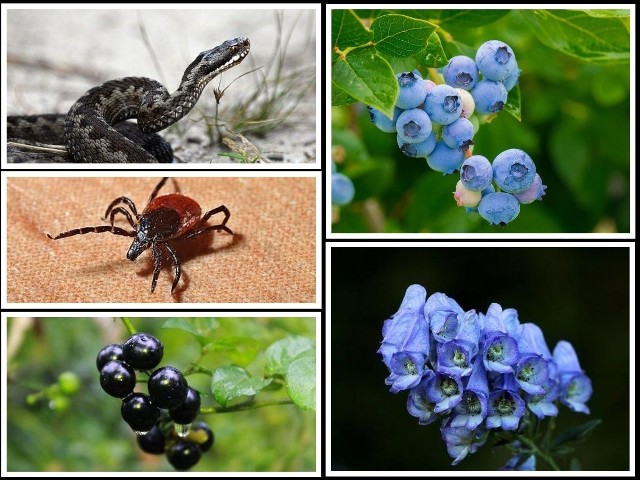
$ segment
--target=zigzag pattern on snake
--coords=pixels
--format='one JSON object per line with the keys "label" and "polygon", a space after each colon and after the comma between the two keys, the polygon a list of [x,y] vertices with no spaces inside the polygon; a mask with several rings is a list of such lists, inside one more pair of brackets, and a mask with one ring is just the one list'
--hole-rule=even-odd
{"label": "zigzag pattern on snake", "polygon": [[[239,37],[199,54],[185,71],[178,89],[171,95],[161,83],[148,78],[132,77],[108,81],[89,90],[74,104],[66,115],[7,116],[7,137],[11,140],[66,145],[69,154],[74,162],[103,163],[142,163],[171,162],[173,158],[171,146],[155,133],[168,127],[182,118],[193,108],[206,85],[215,77],[224,71],[240,63],[249,54],[250,42],[246,37]],[[137,125],[124,120],[137,118]]]}

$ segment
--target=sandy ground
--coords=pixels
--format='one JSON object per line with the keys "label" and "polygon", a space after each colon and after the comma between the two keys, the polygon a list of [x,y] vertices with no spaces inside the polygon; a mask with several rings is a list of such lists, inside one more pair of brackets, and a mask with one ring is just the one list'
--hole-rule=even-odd
{"label": "sandy ground", "polygon": [[[189,10],[116,9],[108,10],[8,10],[7,15],[7,114],[65,113],[75,100],[90,88],[106,80],[127,76],[144,76],[160,80],[171,92],[177,87],[185,69],[200,52],[237,36],[248,36],[252,44],[250,56],[241,64],[224,73],[209,84],[190,117],[181,121],[178,128],[166,130],[163,134],[173,144],[176,155],[184,162],[229,162],[234,160],[216,154],[227,150],[223,145],[210,146],[201,112],[213,117],[215,102],[212,87],[227,86],[238,76],[260,66],[265,66],[258,72],[244,76],[233,83],[222,98],[220,120],[230,119],[230,108],[249,96],[272,61],[279,33],[284,39],[290,36],[283,73],[294,73],[300,80],[300,90],[305,78],[310,86],[285,124],[263,137],[246,134],[247,138],[258,148],[265,158],[275,162],[312,163],[316,161],[315,55],[316,35],[314,10],[287,10],[279,11],[235,6],[229,9]],[[155,66],[152,56],[143,39],[142,24],[160,68]],[[294,90],[287,97],[296,97]]]}

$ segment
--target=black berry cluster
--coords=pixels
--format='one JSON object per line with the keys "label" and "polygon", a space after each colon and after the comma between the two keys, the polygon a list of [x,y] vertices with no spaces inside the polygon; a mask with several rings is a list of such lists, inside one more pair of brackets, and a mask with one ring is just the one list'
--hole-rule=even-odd
{"label": "black berry cluster", "polygon": [[[201,402],[199,393],[194,389],[189,387],[185,378],[179,370],[170,366],[156,368],[162,359],[164,346],[156,337],[143,333],[136,333],[130,337],[121,345],[115,344],[107,345],[97,355],[96,364],[100,374],[100,383],[105,392],[114,397],[122,399],[121,411],[122,417],[137,435],[138,444],[143,451],[153,454],[165,454],[169,462],[178,470],[187,470],[198,462],[202,454],[210,449],[214,441],[214,434],[205,422],[193,423],[198,414]],[[147,384],[148,394],[133,391],[136,384],[136,371],[143,371],[149,376]]]}

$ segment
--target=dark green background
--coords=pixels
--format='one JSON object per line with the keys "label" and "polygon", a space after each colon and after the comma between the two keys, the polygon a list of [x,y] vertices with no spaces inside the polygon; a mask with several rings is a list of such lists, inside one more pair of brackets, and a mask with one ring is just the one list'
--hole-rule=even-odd
{"label": "dark green background", "polygon": [[[392,395],[384,382],[389,373],[376,352],[382,339],[381,328],[384,321],[397,311],[407,286],[414,283],[422,284],[430,295],[439,291],[453,298],[466,310],[474,309],[484,312],[493,301],[505,308],[517,308],[521,322],[533,322],[539,325],[551,350],[559,340],[569,340],[577,352],[581,366],[592,380],[594,392],[588,404],[592,412],[589,416],[572,412],[565,406],[560,407],[558,429],[600,417],[604,421],[577,449],[575,455],[584,470],[629,470],[629,248],[601,247],[543,247],[381,248],[331,248],[331,251],[331,441],[332,468],[336,470],[452,470],[497,470],[509,456],[501,450],[492,451],[490,442],[454,468],[441,438],[439,422],[423,427],[406,410],[407,391]],[[567,469],[568,461],[560,458],[561,467]]]}

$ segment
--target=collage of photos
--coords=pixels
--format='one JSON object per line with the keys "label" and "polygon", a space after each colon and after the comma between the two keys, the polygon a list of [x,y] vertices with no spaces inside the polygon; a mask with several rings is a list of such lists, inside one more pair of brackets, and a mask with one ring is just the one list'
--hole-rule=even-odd
{"label": "collage of photos", "polygon": [[349,5],[304,4],[2,5],[1,168],[0,475],[14,477],[89,476],[392,477],[537,476],[635,476],[635,34],[635,5],[501,6]]}

